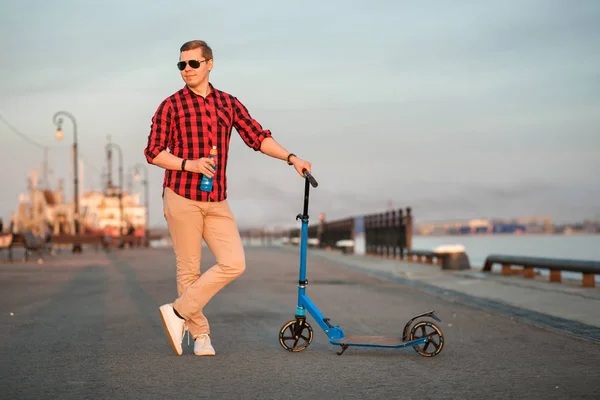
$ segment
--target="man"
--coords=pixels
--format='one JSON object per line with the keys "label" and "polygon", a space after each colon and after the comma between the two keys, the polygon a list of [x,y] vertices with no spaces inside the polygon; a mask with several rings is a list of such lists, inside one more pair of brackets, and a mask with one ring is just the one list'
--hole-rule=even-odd
{"label": "man", "polygon": [[[209,75],[214,65],[212,49],[204,41],[194,40],[181,45],[178,65],[185,86],[161,102],[153,117],[147,144],[144,153],[148,162],[165,169],[163,188],[164,213],[173,243],[177,266],[177,284],[178,298],[172,303],[161,306],[159,310],[168,340],[177,355],[181,355],[184,332],[187,328],[194,338],[194,354],[199,355],[214,355],[215,351],[211,344],[209,323],[203,313],[203,308],[216,293],[245,271],[245,255],[235,220],[227,202],[226,166],[232,126],[236,129],[246,145],[269,156],[286,161],[303,177],[303,169],[311,172],[311,164],[289,152],[273,139],[270,131],[265,129],[251,117],[247,109],[236,97],[215,88],[209,81]],[[200,274],[201,246],[202,237],[218,262],[205,272]],[[200,185],[203,175],[214,180],[211,192],[200,191]],[[214,145],[218,152],[216,165],[207,155]]]}

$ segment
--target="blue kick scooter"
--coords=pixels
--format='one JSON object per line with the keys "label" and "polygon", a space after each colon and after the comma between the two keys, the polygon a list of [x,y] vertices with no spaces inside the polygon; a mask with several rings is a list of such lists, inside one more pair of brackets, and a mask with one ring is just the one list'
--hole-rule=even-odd
{"label": "blue kick scooter", "polygon": [[298,299],[295,318],[285,323],[279,331],[279,342],[284,349],[293,352],[298,352],[307,348],[313,340],[313,330],[306,318],[308,312],[327,335],[330,343],[341,347],[341,351],[336,354],[341,355],[350,346],[394,348],[402,348],[412,346],[421,356],[432,357],[440,353],[444,345],[444,337],[441,329],[427,318],[431,318],[441,323],[441,320],[434,314],[434,310],[415,316],[407,322],[403,330],[402,337],[345,335],[341,327],[332,325],[329,318],[325,318],[316,306],[306,294],[306,287],[308,283],[306,276],[306,260],[309,217],[308,213],[309,193],[310,185],[316,188],[318,184],[315,179],[308,171],[304,170],[305,181],[304,204],[303,213],[297,215],[296,220],[301,219],[302,223],[300,249],[300,261]]}

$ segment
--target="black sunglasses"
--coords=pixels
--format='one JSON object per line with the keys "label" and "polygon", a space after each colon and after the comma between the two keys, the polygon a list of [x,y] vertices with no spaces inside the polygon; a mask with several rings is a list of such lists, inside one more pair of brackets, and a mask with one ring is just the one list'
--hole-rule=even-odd
{"label": "black sunglasses", "polygon": [[188,63],[191,68],[195,69],[199,68],[202,62],[207,62],[211,59],[207,59],[199,61],[197,60],[180,61],[177,64],[178,69],[182,72],[185,68]]}

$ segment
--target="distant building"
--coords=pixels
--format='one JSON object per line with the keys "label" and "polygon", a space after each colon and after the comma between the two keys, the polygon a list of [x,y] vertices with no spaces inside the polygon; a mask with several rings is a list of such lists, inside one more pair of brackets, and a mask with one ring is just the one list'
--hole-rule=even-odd
{"label": "distant building", "polygon": [[431,222],[416,223],[415,228],[415,234],[420,235],[472,235],[495,234],[512,234],[535,233],[553,233],[553,226],[549,217],[524,217],[512,221],[500,220],[495,219],[491,220],[482,218],[466,220]]}

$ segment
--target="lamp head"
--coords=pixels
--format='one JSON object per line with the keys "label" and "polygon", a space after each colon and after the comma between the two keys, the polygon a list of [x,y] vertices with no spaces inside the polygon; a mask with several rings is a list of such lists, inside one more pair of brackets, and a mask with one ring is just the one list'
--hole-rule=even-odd
{"label": "lamp head", "polygon": [[57,139],[57,140],[61,140],[64,136],[64,132],[62,130],[62,118],[59,118],[58,121],[57,125],[57,129],[55,135]]}

